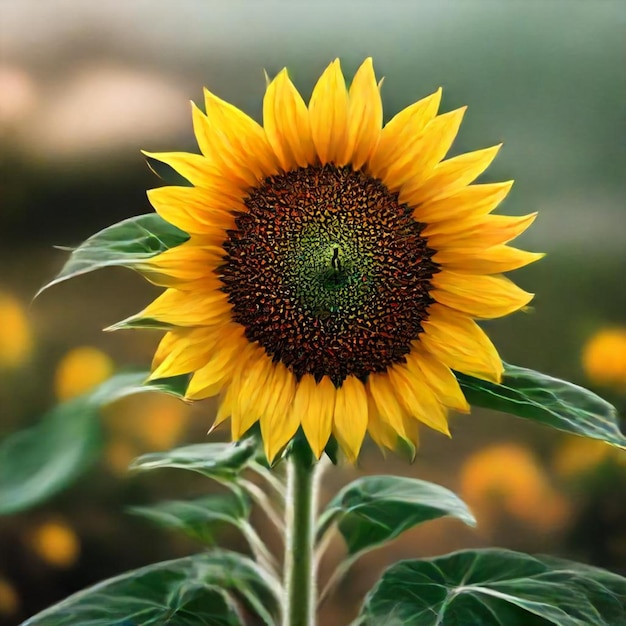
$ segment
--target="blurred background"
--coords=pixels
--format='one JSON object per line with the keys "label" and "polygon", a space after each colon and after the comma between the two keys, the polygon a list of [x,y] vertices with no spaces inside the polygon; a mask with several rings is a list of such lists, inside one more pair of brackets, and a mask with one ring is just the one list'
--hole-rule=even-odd
{"label": "blurred background", "polygon": [[[129,270],[105,270],[59,285],[31,303],[34,293],[59,270],[67,255],[52,246],[72,246],[115,221],[150,211],[144,189],[159,185],[138,150],[195,150],[188,100],[201,101],[203,85],[260,120],[265,68],[270,76],[286,65],[306,99],[324,67],[338,55],[348,78],[366,56],[373,56],[378,76],[384,76],[385,119],[442,85],[444,110],[470,105],[452,154],[505,142],[502,151],[483,181],[517,180],[501,211],[511,215],[539,211],[539,220],[519,241],[520,247],[549,253],[542,262],[513,274],[519,285],[537,294],[532,311],[489,323],[488,330],[505,360],[589,386],[624,410],[626,406],[626,245],[623,32],[626,16],[622,2],[449,2],[258,2],[131,0],[102,3],[79,0],[0,0],[0,438],[37,422],[55,402],[77,396],[121,367],[147,367],[159,335],[151,332],[102,333],[101,329],[139,310],[159,292]],[[471,416],[452,417],[452,440],[426,431],[415,463],[388,457],[366,444],[358,469],[343,467],[329,472],[323,497],[329,499],[341,485],[360,473],[391,472],[429,479],[460,492],[476,513],[480,526],[474,531],[454,521],[430,522],[359,562],[324,608],[322,624],[343,624],[354,617],[361,598],[387,564],[399,558],[433,555],[460,548],[491,545],[574,558],[626,573],[626,463],[610,448],[487,411],[474,410]],[[101,579],[154,561],[186,555],[200,548],[190,540],[162,531],[124,511],[128,506],[204,492],[213,485],[191,474],[166,471],[137,476],[125,470],[137,454],[204,440],[216,408],[211,401],[189,407],[171,398],[143,395],[113,404],[103,413],[104,449],[90,470],[67,490],[27,511],[0,518],[0,624],[14,624],[72,592]],[[221,539],[232,548],[243,548],[242,539],[227,529]],[[321,568],[327,576],[340,546]]]}

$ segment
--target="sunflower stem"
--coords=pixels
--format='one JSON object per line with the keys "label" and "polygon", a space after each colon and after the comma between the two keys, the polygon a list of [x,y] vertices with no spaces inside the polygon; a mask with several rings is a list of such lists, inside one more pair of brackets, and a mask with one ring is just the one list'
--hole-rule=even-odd
{"label": "sunflower stem", "polygon": [[299,445],[296,440],[287,461],[286,535],[284,571],[285,579],[285,600],[283,626],[315,626],[316,597],[317,593],[314,560],[314,537],[317,503],[317,494],[319,467],[315,462],[307,445]]}

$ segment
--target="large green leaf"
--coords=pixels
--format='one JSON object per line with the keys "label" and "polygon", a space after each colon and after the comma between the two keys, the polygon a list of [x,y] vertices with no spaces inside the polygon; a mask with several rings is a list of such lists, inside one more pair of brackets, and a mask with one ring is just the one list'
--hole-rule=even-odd
{"label": "large green leaf", "polygon": [[161,502],[155,505],[130,507],[130,512],[144,517],[163,527],[182,531],[189,536],[211,546],[215,541],[215,532],[225,525],[232,525],[238,528],[246,527],[251,508],[249,500],[242,494],[225,494],[208,496],[192,500],[181,500]]}
{"label": "large green leaf", "polygon": [[138,457],[131,465],[131,469],[143,471],[162,468],[174,468],[190,470],[211,478],[223,481],[234,481],[254,458],[259,444],[252,436],[236,443],[215,443],[193,444],[162,452],[150,453]]}
{"label": "large green leaf", "polygon": [[34,505],[50,497],[71,483],[95,461],[101,449],[103,441],[99,416],[102,406],[122,397],[140,391],[161,390],[162,383],[158,381],[153,387],[143,385],[148,374],[141,372],[115,375],[87,394],[57,406],[42,418],[34,427],[13,434],[0,443],[0,515],[14,513]]}
{"label": "large green leaf", "polygon": [[455,374],[467,399],[470,404],[509,413],[516,416],[536,421],[562,431],[600,440],[621,447],[626,446],[626,437],[619,431],[617,411],[613,406],[592,392],[577,385],[524,368],[506,364],[502,382],[498,384],[485,381],[459,373]]}
{"label": "large green leaf", "polygon": [[341,490],[329,503],[319,520],[318,535],[323,534],[329,526],[335,523],[346,542],[349,555],[356,555],[393,539],[406,530],[426,521],[445,516],[455,516],[470,525],[475,525],[475,520],[468,508],[454,493],[440,486],[422,480],[393,476],[368,476],[354,481]]}
{"label": "large green leaf", "polygon": [[104,267],[115,266],[133,267],[145,260],[183,243],[190,238],[187,234],[163,219],[155,212],[130,218],[108,227],[93,235],[72,251],[70,257],[56,277],[39,290],[37,295],[49,287],[69,279]]}
{"label": "large green leaf", "polygon": [[216,626],[241,626],[243,622],[232,596],[237,596],[269,626],[278,622],[279,606],[279,591],[273,581],[248,558],[232,552],[216,551],[151,565],[115,577],[75,594],[26,621],[23,626]]}
{"label": "large green leaf", "polygon": [[420,626],[617,626],[626,624],[626,579],[601,569],[549,557],[535,557],[506,550],[489,549],[464,551],[431,559],[402,561],[390,567],[367,597],[357,624],[365,626],[405,625]]}
{"label": "large green leaf", "polygon": [[11,514],[28,508],[50,497],[68,485],[89,467],[98,456],[103,440],[99,419],[98,407],[83,397],[58,406],[42,418],[35,427],[12,434],[0,444],[0,515]]}

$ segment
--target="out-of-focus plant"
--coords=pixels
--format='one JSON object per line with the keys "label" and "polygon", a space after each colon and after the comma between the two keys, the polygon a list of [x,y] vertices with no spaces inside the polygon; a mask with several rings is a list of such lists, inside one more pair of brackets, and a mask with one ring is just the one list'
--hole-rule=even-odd
{"label": "out-of-focus plant", "polygon": [[[452,491],[422,480],[386,475],[361,477],[343,488],[318,512],[318,489],[327,458],[356,461],[367,432],[380,447],[415,453],[420,422],[448,435],[447,408],[468,412],[470,405],[493,409],[623,449],[626,443],[612,406],[588,390],[531,370],[504,363],[475,319],[497,318],[525,307],[532,297],[501,275],[542,257],[506,245],[531,224],[535,216],[513,217],[490,214],[510,190],[510,183],[471,185],[497,154],[498,146],[443,160],[458,130],[464,109],[437,116],[441,90],[409,107],[383,126],[380,87],[368,58],[347,88],[338,61],[331,64],[315,86],[308,108],[284,71],[268,84],[263,109],[264,127],[207,91],[206,114],[193,107],[194,128],[202,155],[173,152],[148,156],[153,168],[175,184],[149,192],[157,213],[131,218],[97,233],[76,249],[52,284],[110,265],[133,268],[167,290],[143,311],[112,328],[156,328],[165,331],[150,372],[118,375],[56,409],[31,431],[14,435],[0,448],[0,510],[7,514],[41,502],[76,477],[102,445],[99,410],[114,400],[141,391],[161,391],[190,401],[220,395],[216,426],[230,419],[233,444],[201,443],[142,455],[131,464],[135,471],[174,469],[200,474],[225,486],[229,493],[135,507],[134,512],[163,527],[181,531],[207,546],[198,554],[129,571],[83,591],[27,620],[29,626],[140,624],[244,624],[252,613],[255,623],[312,626],[317,607],[363,554],[383,546],[414,526],[449,515],[474,526],[470,508]],[[499,549],[483,549],[394,563],[369,593],[354,624],[535,626],[540,624],[613,626],[626,621],[626,580],[616,574],[579,563]],[[283,562],[268,549],[249,519],[253,506],[260,507],[284,539]],[[317,565],[335,534],[342,536],[348,553],[318,594]],[[215,527],[225,523],[237,528],[247,542],[250,556],[215,548]],[[544,496],[547,488],[531,459],[511,450],[494,458],[504,467],[513,462]],[[506,498],[514,512],[540,503],[509,476]],[[470,486],[484,479],[484,460],[477,459]]]}
{"label": "out-of-focus plant", "polygon": [[526,524],[531,528],[546,531],[561,527],[566,523],[571,512],[566,498],[553,487],[546,473],[527,447],[517,444],[505,443],[491,445],[474,453],[467,458],[461,470],[461,495],[476,515],[480,528],[488,531],[493,529],[499,516],[503,513]]}
{"label": "out-of-focus plant", "polygon": [[602,328],[589,339],[583,348],[582,360],[583,368],[588,378],[595,384],[612,387],[626,393],[626,328],[622,327]]}
{"label": "out-of-focus plant", "polygon": [[33,346],[32,334],[28,320],[23,307],[19,300],[9,293],[0,292],[0,373],[4,370],[13,369],[22,365],[30,356]]}
{"label": "out-of-focus plant", "polygon": [[80,542],[73,528],[65,522],[60,520],[49,520],[28,531],[27,536],[28,543],[31,548],[44,562],[61,569],[68,568],[74,565],[80,556]]}

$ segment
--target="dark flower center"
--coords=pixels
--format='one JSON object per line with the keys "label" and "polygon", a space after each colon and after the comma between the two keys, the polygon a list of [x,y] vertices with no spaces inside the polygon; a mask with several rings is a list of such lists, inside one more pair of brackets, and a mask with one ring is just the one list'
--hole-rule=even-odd
{"label": "dark flower center", "polygon": [[393,363],[402,362],[421,331],[430,303],[431,278],[439,270],[426,240],[420,234],[425,225],[414,220],[410,207],[398,203],[398,193],[391,194],[382,182],[350,168],[328,165],[306,167],[270,177],[249,193],[244,202],[249,212],[237,215],[236,226],[223,245],[226,253],[220,276],[233,308],[233,319],[245,327],[248,340],[258,342],[272,358],[290,368],[299,381],[308,372],[318,380],[327,374],[338,388],[350,374],[364,381],[371,372],[384,372]]}

